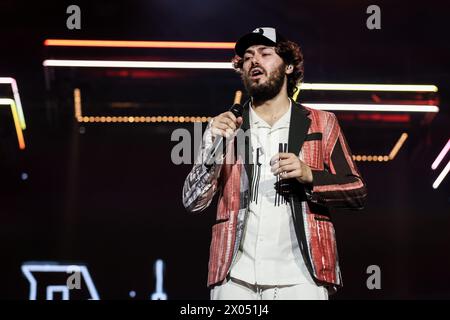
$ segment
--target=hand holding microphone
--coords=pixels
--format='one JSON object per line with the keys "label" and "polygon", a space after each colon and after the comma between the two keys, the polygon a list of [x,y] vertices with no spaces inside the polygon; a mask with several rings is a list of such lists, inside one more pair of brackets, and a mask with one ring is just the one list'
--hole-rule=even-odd
{"label": "hand holding microphone", "polygon": [[229,138],[241,125],[243,121],[242,116],[242,108],[240,104],[242,93],[241,91],[237,91],[235,95],[235,99],[233,105],[231,109],[213,118],[211,126],[211,130],[213,135],[213,142],[218,138],[222,137],[225,138]]}
{"label": "hand holding microphone", "polygon": [[[235,97],[233,105],[230,110],[223,113],[213,118],[211,125],[211,130],[213,137],[213,145],[210,150],[205,163],[206,167],[211,167],[216,160],[219,154],[219,150],[223,149],[224,140],[232,136],[237,129],[242,125],[243,120],[242,116],[243,108],[240,102],[242,95],[242,91],[236,91]],[[223,156],[225,156],[226,149],[223,152]]]}

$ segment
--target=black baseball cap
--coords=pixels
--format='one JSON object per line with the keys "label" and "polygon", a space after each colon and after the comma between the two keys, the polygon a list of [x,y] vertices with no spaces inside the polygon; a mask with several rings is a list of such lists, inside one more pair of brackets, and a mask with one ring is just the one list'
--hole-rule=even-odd
{"label": "black baseball cap", "polygon": [[275,28],[271,27],[259,27],[254,30],[250,33],[243,36],[237,41],[235,47],[235,51],[238,56],[243,57],[244,54],[247,48],[253,45],[261,44],[262,45],[275,46],[279,43],[286,40]]}

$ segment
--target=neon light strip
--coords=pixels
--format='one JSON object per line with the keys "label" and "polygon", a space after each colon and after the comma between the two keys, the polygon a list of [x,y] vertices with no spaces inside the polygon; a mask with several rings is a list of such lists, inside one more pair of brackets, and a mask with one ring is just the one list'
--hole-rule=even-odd
{"label": "neon light strip", "polygon": [[389,155],[353,155],[353,160],[358,161],[388,161],[393,160],[398,153],[401,148],[408,137],[407,133],[402,133],[402,135],[401,135],[392,149]]}
{"label": "neon light strip", "polygon": [[0,105],[5,105],[10,106],[13,117],[16,132],[18,140],[19,148],[23,150],[24,148],[25,150],[25,143],[21,126],[20,127],[20,122],[15,102],[13,99],[5,98],[0,98]]}
{"label": "neon light strip", "polygon": [[56,272],[67,273],[80,272],[83,276],[92,299],[93,300],[98,300],[100,299],[87,267],[83,265],[61,265],[39,264],[23,264],[21,267],[22,272],[30,283],[30,287],[29,300],[36,300],[37,296],[37,283],[36,279],[31,272]]}
{"label": "neon light strip", "polygon": [[49,285],[46,289],[46,300],[53,300],[53,297],[54,293],[58,292],[62,293],[62,300],[69,300],[69,290],[68,286],[53,286]]}
{"label": "neon light strip", "polygon": [[435,170],[439,165],[445,156],[448,152],[450,148],[450,138],[447,143],[437,157],[431,166],[432,170]]}
{"label": "neon light strip", "polygon": [[74,89],[74,108],[75,108],[74,112],[75,116],[77,119],[82,117],[81,101],[81,97],[80,90],[81,89],[78,88]]}
{"label": "neon light strip", "polygon": [[435,189],[437,189],[441,183],[448,173],[450,169],[450,159],[449,161],[443,170],[439,175],[435,181],[432,186]]}
{"label": "neon light strip", "polygon": [[122,68],[161,68],[184,69],[232,69],[231,62],[194,62],[160,61],[119,61],[97,60],[44,60],[43,66],[48,67],[99,67]]}
{"label": "neon light strip", "polygon": [[105,40],[79,40],[57,39],[48,39],[44,41],[44,46],[64,46],[87,47],[111,47],[134,48],[165,48],[188,49],[234,49],[235,43],[233,42],[199,42],[177,41],[127,41]]}
{"label": "neon light strip", "polygon": [[78,122],[83,123],[109,123],[113,122],[136,123],[170,123],[174,122],[175,123],[204,122],[208,122],[212,117],[198,116],[83,116],[76,118]]}
{"label": "neon light strip", "polygon": [[170,122],[181,122],[179,123],[188,122],[208,122],[212,117],[199,116],[193,117],[195,116],[82,116],[81,92],[79,88],[74,88],[74,115],[78,122],[83,123],[100,123],[121,122],[130,123],[137,122],[135,123],[143,122],[141,123]]}
{"label": "neon light strip", "polygon": [[20,97],[18,88],[17,83],[15,79],[10,77],[0,77],[0,83],[6,84],[10,84],[11,86],[14,98],[17,108],[20,122],[22,130],[26,130],[26,124],[23,111]]}
{"label": "neon light strip", "polygon": [[348,91],[386,91],[409,92],[437,92],[438,90],[437,86],[433,85],[401,85],[379,84],[350,84],[328,83],[300,83],[300,90],[325,90]]}
{"label": "neon light strip", "polygon": [[386,155],[353,155],[353,160],[358,161],[372,161],[376,162],[377,161],[381,162],[386,161],[386,162],[392,160]]}
{"label": "neon light strip", "polygon": [[311,103],[302,103],[302,105],[312,108],[320,110],[343,111],[367,111],[390,112],[431,112],[435,113],[439,112],[439,107],[432,105],[395,105],[373,104],[335,104],[331,103],[327,104]]}
{"label": "neon light strip", "polygon": [[160,259],[158,259],[155,263],[155,268],[156,286],[155,291],[151,296],[151,300],[167,300],[167,294],[164,292],[163,287],[163,281],[164,273],[163,275],[164,269],[164,261]]}
{"label": "neon light strip", "polygon": [[389,159],[393,160],[408,137],[407,133],[402,133],[402,134],[394,146],[389,155]]}

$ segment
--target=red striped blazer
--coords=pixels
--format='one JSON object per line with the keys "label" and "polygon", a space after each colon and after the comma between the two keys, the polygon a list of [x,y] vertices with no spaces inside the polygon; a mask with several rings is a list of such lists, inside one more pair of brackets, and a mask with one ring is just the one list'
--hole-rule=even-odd
{"label": "red striped blazer", "polygon": [[[352,158],[351,152],[335,115],[329,112],[307,108],[297,103],[292,103],[288,145],[288,151],[296,154],[312,169],[313,179],[312,185],[303,185],[295,179],[290,179],[291,190],[289,194],[289,199],[298,242],[306,265],[311,276],[318,285],[326,286],[331,294],[343,285],[337,252],[335,231],[330,215],[333,208],[362,209],[367,193],[365,184]],[[194,165],[184,183],[182,197],[185,208],[191,212],[200,212],[210,205],[215,194],[218,193],[216,222],[212,227],[212,238],[210,248],[209,268],[207,285],[212,286],[222,282],[226,277],[236,257],[245,226],[250,194],[252,171],[250,139],[245,139],[245,145],[242,152],[235,151],[235,159],[232,163],[214,164],[211,168],[203,165],[204,155],[208,153],[204,144],[198,161]],[[242,130],[247,133],[249,129],[249,106],[248,101],[244,106]],[[229,150],[235,150],[236,140],[228,145]],[[208,125],[205,135],[210,134]]]}

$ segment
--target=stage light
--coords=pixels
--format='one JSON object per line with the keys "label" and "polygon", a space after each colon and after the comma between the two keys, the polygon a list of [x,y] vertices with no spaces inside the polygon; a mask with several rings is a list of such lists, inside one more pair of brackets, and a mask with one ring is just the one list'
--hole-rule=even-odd
{"label": "stage light", "polygon": [[158,122],[162,123],[195,122],[208,122],[212,117],[194,117],[172,116],[136,116],[137,117],[131,116],[94,116],[85,116],[77,118],[77,121],[81,123],[109,123],[113,122],[140,123],[153,123]]}
{"label": "stage light", "polygon": [[434,105],[408,105],[374,104],[352,104],[316,103],[301,103],[305,106],[311,108],[320,110],[339,111],[366,111],[389,112],[430,112],[435,113],[439,112],[439,108]]}
{"label": "stage light", "polygon": [[389,156],[388,154],[390,160],[393,160],[398,153],[400,149],[401,148],[408,137],[407,133],[402,133],[402,134],[398,140],[389,154]]}
{"label": "stage light", "polygon": [[432,186],[435,189],[437,189],[441,183],[448,173],[450,169],[450,161],[449,161],[443,170],[436,179]]}
{"label": "stage light", "polygon": [[16,80],[14,78],[10,77],[0,77],[0,83],[6,84],[10,84],[12,90],[15,103],[17,110],[21,128],[23,130],[27,129],[26,128],[26,124],[25,120],[22,106],[19,92]]}
{"label": "stage light", "polygon": [[437,92],[438,90],[437,86],[433,85],[417,85],[407,84],[403,85],[395,84],[365,84],[325,83],[301,83],[298,87],[302,90],[322,90],[345,91],[384,91],[407,92]]}
{"label": "stage light", "polygon": [[22,128],[20,123],[20,119],[18,113],[15,101],[13,99],[5,98],[0,98],[0,105],[10,106],[11,112],[12,113],[17,137],[20,150],[21,149],[25,149],[25,143]]}
{"label": "stage light", "polygon": [[448,152],[450,148],[450,139],[449,139],[446,144],[437,157],[431,166],[432,170],[435,170],[439,165],[444,158],[445,156]]}
{"label": "stage light", "polygon": [[195,62],[173,61],[139,61],[95,60],[56,60],[50,59],[48,60],[44,60],[43,65],[45,67],[82,67],[115,68],[141,68],[156,69],[160,68],[175,69],[232,69],[231,62]]}
{"label": "stage light", "polygon": [[172,48],[177,49],[226,49],[230,50],[234,49],[235,43],[233,42],[202,42],[180,41],[132,41],[110,40],[80,40],[58,39],[48,39],[44,41],[44,46],[61,46],[84,47],[109,47],[132,48],[157,48],[168,49]]}
{"label": "stage light", "polygon": [[[48,264],[26,263],[21,266],[22,273],[28,281],[30,286],[29,300],[37,300],[38,284],[38,278],[32,274],[36,272],[49,273],[57,273],[66,274],[77,273],[82,276],[92,300],[99,300],[100,298],[89,272],[86,266],[82,265],[68,265]],[[47,286],[46,289],[47,294],[46,296],[47,300],[52,298],[52,292],[62,292],[65,297],[69,300],[69,288],[65,282],[64,285],[52,286]],[[57,289],[53,291],[52,289]]]}
{"label": "stage light", "polygon": [[389,155],[353,155],[353,157],[352,157],[354,161],[376,161],[380,162],[393,160],[398,153],[401,148],[408,137],[407,133],[402,133],[401,135],[392,149]]}
{"label": "stage light", "polygon": [[81,117],[82,117],[81,102],[81,95],[80,90],[79,88],[75,88],[74,91],[74,100],[75,116],[77,119]]}
{"label": "stage light", "polygon": [[165,265],[164,261],[162,259],[158,259],[155,263],[154,269],[156,281],[155,292],[150,296],[151,300],[167,300],[168,298],[167,294],[163,289],[164,269],[165,269],[164,265]]}
{"label": "stage light", "polygon": [[358,162],[362,161],[379,162],[388,161],[390,160],[388,156],[386,155],[353,155],[352,158],[353,160]]}

